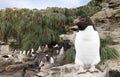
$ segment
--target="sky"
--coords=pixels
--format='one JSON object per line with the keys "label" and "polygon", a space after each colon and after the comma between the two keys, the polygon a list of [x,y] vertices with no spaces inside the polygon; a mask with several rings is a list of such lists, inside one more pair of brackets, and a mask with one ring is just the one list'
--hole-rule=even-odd
{"label": "sky", "polygon": [[0,8],[14,8],[14,7],[18,8],[22,8],[37,9],[44,9],[48,7],[54,7],[69,8],[74,8],[85,5],[90,1],[92,0],[0,0]]}

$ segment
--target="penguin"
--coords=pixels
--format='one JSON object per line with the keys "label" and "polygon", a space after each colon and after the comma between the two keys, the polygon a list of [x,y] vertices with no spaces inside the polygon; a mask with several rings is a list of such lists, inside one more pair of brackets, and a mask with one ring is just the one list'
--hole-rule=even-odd
{"label": "penguin", "polygon": [[42,49],[41,46],[39,46],[37,51],[35,52],[39,53],[42,53]]}
{"label": "penguin", "polygon": [[26,55],[26,51],[24,50],[22,54],[25,55]]}
{"label": "penguin", "polygon": [[49,49],[48,45],[46,44],[43,50],[43,52],[47,52]]}
{"label": "penguin", "polygon": [[[99,71],[95,68],[95,64],[96,66],[100,61],[100,38],[98,33],[94,26],[92,21],[91,21],[90,17],[86,16],[80,16],[80,17],[74,20],[73,23],[78,26],[79,31],[77,32],[74,45],[75,47],[76,54],[75,59],[75,64],[79,67],[78,74],[80,73],[84,73],[88,71],[92,72],[96,72]],[[90,65],[90,68],[89,69],[85,69],[85,65]]]}
{"label": "penguin", "polygon": [[1,56],[7,61],[9,58],[9,57],[10,56],[6,55]]}
{"label": "penguin", "polygon": [[50,57],[50,63],[52,64],[56,63],[54,61],[54,58],[52,57]]}
{"label": "penguin", "polygon": [[3,55],[2,58],[6,61],[11,60],[9,59],[13,59],[13,55],[11,54],[7,55]]}
{"label": "penguin", "polygon": [[64,62],[65,54],[64,48],[63,46],[60,50],[58,55],[54,56],[55,64],[58,65],[63,65],[65,61]]}
{"label": "penguin", "polygon": [[33,58],[36,54],[36,53],[32,47],[31,51],[31,55]]}
{"label": "penguin", "polygon": [[20,54],[23,54],[22,50],[21,52],[20,50]]}
{"label": "penguin", "polygon": [[59,48],[59,45],[57,43],[54,47],[53,45],[53,48]]}
{"label": "penguin", "polygon": [[27,51],[27,55],[30,55],[30,51]]}
{"label": "penguin", "polygon": [[39,66],[41,69],[39,70],[43,71],[47,71],[46,70],[53,67],[54,65],[54,61],[53,57],[49,57],[51,56],[47,54],[45,56],[45,60],[43,60],[45,61],[41,60]]}

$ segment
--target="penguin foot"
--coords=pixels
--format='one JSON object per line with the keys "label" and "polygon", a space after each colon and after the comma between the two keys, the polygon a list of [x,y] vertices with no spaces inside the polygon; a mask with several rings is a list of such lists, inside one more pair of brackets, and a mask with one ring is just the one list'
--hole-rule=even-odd
{"label": "penguin foot", "polygon": [[77,73],[78,74],[83,74],[87,72],[81,65],[80,68]]}
{"label": "penguin foot", "polygon": [[98,72],[98,70],[94,67],[96,66],[92,66],[89,70],[89,72],[94,73],[94,72]]}
{"label": "penguin foot", "polygon": [[86,73],[86,70],[80,70],[76,73],[78,74],[82,74]]}

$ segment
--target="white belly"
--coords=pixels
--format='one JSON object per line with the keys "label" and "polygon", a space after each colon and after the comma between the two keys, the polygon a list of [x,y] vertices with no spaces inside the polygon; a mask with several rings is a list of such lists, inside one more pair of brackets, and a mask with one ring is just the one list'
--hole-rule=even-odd
{"label": "white belly", "polygon": [[76,52],[75,63],[79,65],[89,64],[94,65],[98,64],[100,61],[100,41],[99,36],[97,31],[79,31],[76,36],[75,43],[75,48]]}

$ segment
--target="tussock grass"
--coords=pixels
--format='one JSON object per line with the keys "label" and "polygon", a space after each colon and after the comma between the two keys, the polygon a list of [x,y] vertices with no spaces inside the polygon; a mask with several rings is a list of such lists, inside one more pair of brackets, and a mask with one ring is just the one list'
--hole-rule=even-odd
{"label": "tussock grass", "polygon": [[119,56],[118,52],[113,48],[108,47],[108,45],[115,45],[120,43],[112,41],[112,39],[101,39],[101,58],[102,60],[101,61],[109,60],[113,59],[117,59]]}
{"label": "tussock grass", "polygon": [[65,59],[67,63],[71,63],[74,62],[75,52],[74,47],[72,47],[68,49],[65,54],[66,54],[66,55]]}
{"label": "tussock grass", "polygon": [[102,61],[115,59],[118,59],[119,55],[117,51],[113,48],[108,47],[104,47],[103,49],[102,47],[101,56]]}

